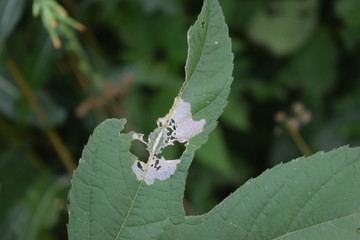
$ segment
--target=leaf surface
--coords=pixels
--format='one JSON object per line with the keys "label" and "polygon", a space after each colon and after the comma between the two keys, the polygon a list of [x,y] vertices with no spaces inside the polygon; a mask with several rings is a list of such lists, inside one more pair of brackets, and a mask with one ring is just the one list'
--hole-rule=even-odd
{"label": "leaf surface", "polygon": [[[227,198],[220,204],[208,213],[201,216],[187,217],[186,223],[176,227],[173,233],[175,239],[292,239],[296,240],[305,239],[359,239],[360,213],[360,188],[357,184],[360,180],[360,148],[343,147],[326,153],[320,152],[309,157],[296,159],[288,163],[279,165],[265,172],[257,178],[250,180]],[[168,234],[164,239],[170,239]]]}
{"label": "leaf surface", "polygon": [[[137,163],[149,166],[150,158],[148,163],[140,162],[129,150],[132,140],[142,138],[142,134],[122,133],[126,120],[111,119],[104,122],[97,127],[85,148],[78,168],[73,176],[69,212],[70,216],[68,230],[70,240],[97,239],[106,240],[129,239],[302,239],[303,235],[315,240],[330,235],[329,239],[336,239],[336,231],[347,239],[358,237],[356,230],[359,221],[360,189],[356,186],[360,179],[360,149],[341,148],[325,154],[319,153],[307,158],[298,159],[267,171],[257,178],[249,181],[208,213],[198,216],[185,216],[183,205],[183,197],[187,173],[195,152],[206,141],[209,134],[216,126],[218,118],[226,105],[232,79],[232,62],[231,45],[227,29],[220,6],[216,0],[206,0],[203,8],[195,24],[190,28],[188,37],[189,45],[185,82],[167,117],[159,119],[160,124],[172,117],[177,121],[179,116],[188,115],[178,106],[191,106],[190,116],[179,123],[178,128],[192,124],[196,129],[196,135],[187,138],[185,142],[186,149],[177,163],[175,171],[150,180],[140,176],[132,170]],[[156,133],[167,130],[158,126],[149,136],[150,155],[161,154],[162,147],[156,144],[165,144],[163,135]],[[188,136],[188,132],[181,130],[181,136]],[[153,168],[151,174],[157,174]]]}
{"label": "leaf surface", "polygon": [[[196,23],[190,28],[188,35],[189,49],[186,67],[186,78],[177,100],[181,98],[191,105],[192,118],[196,121],[206,123],[201,133],[190,139],[173,176],[165,180],[155,180],[154,184],[150,185],[143,181],[138,181],[131,167],[137,158],[128,151],[132,140],[132,133],[126,134],[121,134],[125,121],[112,119],[105,122],[97,127],[85,148],[78,168],[73,178],[69,211],[70,216],[68,230],[70,239],[154,239],[163,234],[163,229],[168,225],[184,223],[185,217],[182,204],[187,172],[195,152],[207,139],[208,134],[216,127],[217,120],[226,104],[226,99],[229,93],[233,66],[232,61],[231,44],[228,32],[220,6],[216,0],[207,0]],[[179,101],[174,101],[173,110]]]}
{"label": "leaf surface", "polygon": [[[182,206],[176,198],[181,194],[173,180],[178,172],[169,181],[158,181],[152,185],[139,184],[130,168],[135,158],[127,152],[131,139],[131,134],[119,134],[125,121],[113,119],[104,122],[95,131],[84,151],[82,163],[73,180],[69,229],[70,239],[121,239],[163,239],[313,239],[358,239],[359,235],[358,231],[360,216],[360,189],[358,185],[360,178],[360,149],[344,147],[327,153],[320,152],[310,157],[296,159],[288,163],[279,165],[265,172],[257,178],[250,180],[216,207],[208,213],[200,216],[185,217]],[[96,161],[106,156],[106,161]]]}

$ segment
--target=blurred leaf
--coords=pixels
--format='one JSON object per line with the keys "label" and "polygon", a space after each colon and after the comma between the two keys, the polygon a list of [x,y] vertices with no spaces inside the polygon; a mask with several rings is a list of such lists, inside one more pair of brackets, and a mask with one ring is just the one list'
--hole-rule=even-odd
{"label": "blurred leaf", "polygon": [[[243,1],[235,0],[229,0],[221,2],[224,13],[225,16],[230,29],[232,28],[237,29],[241,28],[247,25],[251,18],[261,5],[262,0]],[[231,39],[234,40],[234,38]]]}
{"label": "blurred leaf", "polygon": [[39,173],[39,172],[34,166],[24,152],[16,148],[12,147],[6,150],[1,152],[0,157],[0,182],[1,188],[0,193],[0,236],[4,230],[4,225],[1,223],[5,223],[5,219],[11,209],[25,196],[27,187],[30,185],[33,180]]}
{"label": "blurred leaf", "polygon": [[60,211],[65,211],[66,207],[65,200],[66,202],[67,190],[70,183],[70,179],[67,175],[58,179],[54,180],[52,178],[44,177],[38,177],[29,188],[25,198],[20,204],[13,208],[9,216],[10,228],[8,230],[7,236],[13,235],[15,239],[22,240],[44,240],[49,239],[49,230],[57,223]]}
{"label": "blurred leaf", "polygon": [[239,96],[243,93],[240,89],[236,89],[235,85],[237,85],[234,83],[232,91],[229,96],[229,102],[223,113],[221,117],[221,121],[230,127],[241,131],[246,131],[249,127],[250,123],[249,122],[249,116],[247,103]]}
{"label": "blurred leaf", "polygon": [[293,0],[281,0],[279,1],[267,1],[262,8],[257,11],[248,27],[248,34],[254,41],[267,47],[276,55],[281,56],[290,54],[299,49],[309,38],[313,33],[317,24],[317,10],[318,0],[305,0],[301,1]]}
{"label": "blurred leaf", "polygon": [[320,110],[321,105],[325,103],[321,100],[329,90],[333,87],[338,74],[336,65],[338,60],[338,50],[331,36],[324,30],[318,32],[313,40],[306,46],[302,52],[293,57],[288,68],[286,69],[285,73],[282,77],[291,85],[298,85],[304,92],[305,98],[311,105],[312,109]]}
{"label": "blurred leaf", "polygon": [[345,144],[349,144],[355,146],[360,146],[360,112],[353,109],[360,109],[360,94],[359,96],[360,87],[359,80],[354,88],[342,97],[335,102],[333,112],[328,118],[324,124],[319,128],[313,130],[313,134],[311,140],[311,144],[318,149],[329,149],[340,146]]}
{"label": "blurred leaf", "polygon": [[226,144],[223,134],[219,128],[215,128],[209,136],[208,141],[196,152],[196,157],[200,162],[208,167],[212,168],[223,173],[229,173],[233,171],[233,169],[231,161]]}
{"label": "blurred leaf", "polygon": [[248,117],[248,107],[245,102],[246,101],[230,101],[223,114],[221,118],[222,122],[229,126],[229,127],[242,131],[246,131],[249,127],[250,125]]}
{"label": "blurred leaf", "polygon": [[357,47],[360,40],[360,30],[359,32],[355,32],[351,30],[348,28],[343,28],[342,30],[341,28],[340,34],[339,34],[348,52],[352,53]]}
{"label": "blurred leaf", "polygon": [[[61,106],[54,102],[50,95],[41,89],[35,93],[37,100],[41,106],[45,113],[48,118],[49,122],[54,126],[57,126],[63,123],[65,119],[67,113],[65,109]],[[26,109],[24,116],[20,116],[20,118],[23,117],[27,124],[41,128],[43,127],[41,123],[39,122],[38,118],[33,110],[28,106],[28,102],[25,102],[26,106],[25,105]]]}
{"label": "blurred leaf", "polygon": [[[168,15],[156,14],[141,15],[135,14],[124,19],[122,27],[123,31],[119,37],[127,44],[126,51],[122,55],[125,60],[136,63],[145,64],[152,64],[165,59],[164,64],[168,64],[171,63],[177,69],[179,68],[185,59],[186,54],[186,39],[182,37],[186,34],[184,23],[184,19],[180,16],[176,15]],[[173,47],[175,42],[177,43],[177,47]],[[167,29],[166,34],[162,29]],[[136,14],[138,11],[136,8]]]}
{"label": "blurred leaf", "polygon": [[266,79],[251,79],[251,81],[249,81],[248,86],[249,89],[254,96],[256,100],[257,100],[260,102],[264,102],[268,101],[273,97],[276,92],[276,90],[277,86],[273,87],[274,82],[270,80]]}
{"label": "blurred leaf", "polygon": [[20,18],[22,14],[24,7],[25,0],[1,0],[0,3],[0,44],[4,42],[16,25]]}
{"label": "blurred leaf", "polygon": [[336,15],[343,21],[344,25],[340,32],[340,36],[344,42],[345,45],[350,52],[354,51],[358,45],[360,38],[360,14],[359,16],[360,8],[360,2],[356,0],[340,0],[335,2],[335,9]]}
{"label": "blurred leaf", "polygon": [[145,0],[141,0],[142,3],[144,7],[147,12],[152,12],[161,11],[165,13],[172,13],[178,11],[179,7],[179,1],[175,0],[155,0],[149,1]]}
{"label": "blurred leaf", "polygon": [[129,87],[126,99],[124,99],[124,108],[125,114],[128,120],[128,125],[131,125],[132,129],[141,132],[151,132],[156,124],[156,120],[165,113],[166,113],[173,102],[173,99],[182,83],[177,78],[165,72],[151,70],[147,68],[132,68],[125,71],[128,74],[133,77],[133,82]]}
{"label": "blurred leaf", "polygon": [[16,102],[20,95],[19,89],[13,83],[8,80],[8,78],[1,74],[0,75],[0,112],[5,116],[9,118],[13,118],[17,114],[16,109]]}
{"label": "blurred leaf", "polygon": [[350,29],[359,31],[360,29],[360,13],[359,15],[360,9],[360,1],[356,0],[337,0],[339,1],[335,1],[335,11],[336,13],[342,20],[346,25]]}
{"label": "blurred leaf", "polygon": [[51,82],[52,78],[48,76],[50,72],[51,73],[54,62],[55,51],[53,47],[51,41],[43,28],[42,27],[36,35],[37,39],[34,43],[34,48],[24,59],[24,74],[30,86],[36,89],[43,86],[47,81]]}
{"label": "blurred leaf", "polygon": [[145,132],[146,126],[146,120],[144,112],[145,111],[141,91],[140,85],[136,84],[133,84],[129,89],[129,93],[127,98],[125,99],[124,104],[124,111],[126,116],[128,120],[128,124],[133,127],[132,130],[139,132]]}
{"label": "blurred leaf", "polygon": [[147,105],[145,110],[147,118],[147,126],[146,130],[149,132],[153,130],[156,125],[156,121],[158,120],[159,116],[164,116],[172,106],[174,97],[178,92],[179,88],[181,87],[181,83],[179,82],[170,82],[168,83],[164,83],[161,87],[157,88],[155,93],[154,96],[149,98],[146,105]]}

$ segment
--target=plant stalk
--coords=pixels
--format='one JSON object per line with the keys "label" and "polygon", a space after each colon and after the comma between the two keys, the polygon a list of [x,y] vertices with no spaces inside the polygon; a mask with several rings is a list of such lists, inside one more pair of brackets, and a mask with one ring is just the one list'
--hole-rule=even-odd
{"label": "plant stalk", "polygon": [[289,127],[287,128],[294,141],[298,148],[305,157],[312,155],[312,152],[309,147],[306,143],[304,139],[302,137],[297,129],[294,129]]}
{"label": "plant stalk", "polygon": [[46,133],[52,145],[59,156],[68,172],[72,173],[75,168],[75,165],[72,157],[70,153],[59,135],[56,131],[51,125],[44,111],[41,107],[34,95],[31,89],[26,82],[23,76],[18,68],[16,64],[13,60],[7,60],[7,66],[14,79],[23,93],[29,104],[32,109],[36,115],[39,121],[43,126]]}

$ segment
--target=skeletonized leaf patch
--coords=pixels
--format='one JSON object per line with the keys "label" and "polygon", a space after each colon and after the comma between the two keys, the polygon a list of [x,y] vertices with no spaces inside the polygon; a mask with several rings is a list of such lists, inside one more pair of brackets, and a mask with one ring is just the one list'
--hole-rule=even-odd
{"label": "skeletonized leaf patch", "polygon": [[175,105],[172,111],[163,118],[158,119],[158,125],[167,127],[171,129],[171,133],[170,137],[172,141],[186,142],[187,141],[194,136],[200,133],[203,129],[203,127],[206,121],[204,118],[198,121],[195,121],[192,119],[190,103],[186,102],[179,98],[177,103],[175,99]]}
{"label": "skeletonized leaf patch", "polygon": [[132,166],[132,169],[136,175],[138,180],[143,180],[149,185],[154,183],[154,179],[163,180],[165,180],[172,176],[175,172],[177,164],[180,162],[180,159],[176,160],[165,160],[162,156],[159,160],[156,156],[154,158],[150,160],[149,164],[145,164],[144,162],[137,160],[136,160]]}
{"label": "skeletonized leaf patch", "polygon": [[202,131],[207,120],[203,119],[196,121],[192,118],[190,103],[186,102],[180,98],[176,98],[173,106],[168,114],[164,117],[158,119],[157,123],[158,127],[151,133],[150,133],[147,142],[143,138],[143,134],[133,133],[133,139],[141,141],[147,145],[147,150],[149,153],[149,159],[147,163],[137,160],[136,160],[132,166],[132,170],[136,174],[137,180],[144,181],[149,185],[154,183],[154,179],[165,180],[172,176],[175,172],[177,164],[181,161],[180,159],[172,160],[166,160],[162,157],[158,157],[164,148],[172,144],[176,141],[183,143],[185,143]]}

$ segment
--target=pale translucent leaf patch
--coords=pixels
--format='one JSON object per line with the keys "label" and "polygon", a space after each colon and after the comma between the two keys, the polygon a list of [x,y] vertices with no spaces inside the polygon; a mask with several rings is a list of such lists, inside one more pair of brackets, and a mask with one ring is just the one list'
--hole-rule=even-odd
{"label": "pale translucent leaf patch", "polygon": [[180,159],[172,160],[166,160],[162,157],[158,157],[157,155],[161,154],[162,150],[169,145],[173,145],[175,141],[183,143],[187,142],[193,137],[202,132],[206,121],[207,120],[203,119],[196,121],[192,118],[190,103],[186,102],[180,98],[176,98],[173,106],[168,114],[164,117],[158,119],[157,123],[158,127],[151,133],[150,133],[147,141],[143,139],[143,134],[134,133],[132,136],[134,140],[139,140],[147,145],[147,150],[149,153],[149,161],[146,163],[136,160],[132,166],[132,169],[139,181],[144,180],[149,185],[154,183],[154,179],[165,180],[172,176],[175,172],[177,164],[181,161]]}
{"label": "pale translucent leaf patch", "polygon": [[171,177],[175,172],[177,164],[180,163],[180,159],[174,160],[165,160],[162,156],[160,159],[156,157],[155,157],[147,164],[141,161],[137,160],[136,160],[132,166],[132,169],[136,175],[139,181],[144,180],[146,184],[150,185],[154,183],[154,179],[163,180],[165,180]]}
{"label": "pale translucent leaf patch", "polygon": [[185,142],[202,131],[206,122],[205,118],[195,122],[192,118],[191,109],[190,103],[184,101],[180,98],[175,99],[175,106],[172,111],[163,118],[159,118],[158,125],[168,127],[172,130],[171,137],[174,141]]}

